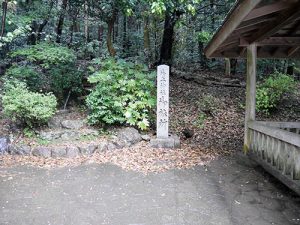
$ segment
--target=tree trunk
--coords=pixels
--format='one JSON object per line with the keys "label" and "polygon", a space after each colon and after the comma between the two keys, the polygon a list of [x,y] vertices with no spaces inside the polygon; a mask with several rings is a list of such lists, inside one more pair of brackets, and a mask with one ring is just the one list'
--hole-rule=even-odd
{"label": "tree trunk", "polygon": [[160,52],[160,57],[159,64],[164,64],[171,65],[172,63],[172,50],[174,39],[174,28],[177,21],[180,17],[182,13],[178,11],[175,11],[171,13],[167,11],[165,15],[165,20],[164,27],[163,38],[161,47]]}
{"label": "tree trunk", "polygon": [[6,0],[2,2],[2,11],[3,9],[2,14],[2,19],[1,28],[1,32],[0,37],[2,38],[4,36],[5,30],[6,18],[7,10],[8,0]]}
{"label": "tree trunk", "polygon": [[116,55],[116,51],[113,46],[113,40],[112,42],[113,34],[113,30],[115,21],[115,17],[113,14],[113,16],[107,23],[108,27],[107,42],[107,46],[110,56],[114,57]]}
{"label": "tree trunk", "polygon": [[158,56],[159,55],[158,52],[158,40],[157,35],[158,37],[157,32],[157,21],[155,17],[154,16],[153,22],[154,38],[154,61],[157,62],[159,61]]}
{"label": "tree trunk", "polygon": [[119,20],[118,15],[116,18],[116,22],[113,27],[113,42],[116,42],[118,38],[119,32],[118,26]]}
{"label": "tree trunk", "polygon": [[86,0],[84,6],[84,30],[86,42],[86,44],[89,40],[89,34],[88,19],[88,5],[87,0]]}
{"label": "tree trunk", "polygon": [[30,28],[31,28],[31,32],[29,36],[28,35],[27,44],[30,45],[35,45],[37,41],[37,36],[36,34],[38,29],[38,25],[36,21],[34,19],[31,23]]}
{"label": "tree trunk", "polygon": [[230,59],[231,69],[231,73],[232,75],[236,75],[237,69],[237,59]]}
{"label": "tree trunk", "polygon": [[146,60],[149,64],[151,60],[151,53],[150,44],[150,40],[149,23],[149,18],[150,17],[146,16],[144,18],[144,33],[143,31],[144,35],[144,51],[146,58]]}
{"label": "tree trunk", "polygon": [[123,20],[123,39],[122,37],[123,41],[122,39],[123,45],[122,43],[123,47],[122,49],[123,51],[123,55],[126,56],[126,54],[128,51],[128,47],[127,32],[127,17],[128,16],[124,15]]}
{"label": "tree trunk", "polygon": [[43,23],[39,25],[38,30],[37,37],[37,41],[40,41],[42,33],[42,32],[44,28],[47,24],[48,23],[48,19],[44,19],[46,20],[43,20]]}
{"label": "tree trunk", "polygon": [[67,6],[68,0],[63,0],[62,5],[62,7],[58,22],[57,27],[57,33],[56,42],[59,43],[61,42],[61,38],[63,27],[65,14]]}
{"label": "tree trunk", "polygon": [[211,15],[211,30],[215,30],[215,15],[216,17],[215,8],[215,2],[214,0],[210,0]]}
{"label": "tree trunk", "polygon": [[293,65],[289,65],[287,68],[287,74],[290,75],[294,75],[294,66]]}
{"label": "tree trunk", "polygon": [[100,44],[102,43],[103,39],[103,33],[104,29],[102,25],[98,25],[98,40]]}
{"label": "tree trunk", "polygon": [[200,41],[198,43],[198,49],[200,61],[200,65],[201,65],[203,69],[207,69],[208,67],[208,60],[204,53],[204,43]]}

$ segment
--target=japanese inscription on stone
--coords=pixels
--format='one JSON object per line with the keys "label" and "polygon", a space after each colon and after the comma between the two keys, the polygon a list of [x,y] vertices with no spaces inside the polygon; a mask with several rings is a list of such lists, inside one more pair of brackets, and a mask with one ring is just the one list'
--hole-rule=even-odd
{"label": "japanese inscription on stone", "polygon": [[158,66],[157,73],[157,137],[160,138],[168,138],[169,115],[169,66],[165,65],[160,65],[162,66]]}

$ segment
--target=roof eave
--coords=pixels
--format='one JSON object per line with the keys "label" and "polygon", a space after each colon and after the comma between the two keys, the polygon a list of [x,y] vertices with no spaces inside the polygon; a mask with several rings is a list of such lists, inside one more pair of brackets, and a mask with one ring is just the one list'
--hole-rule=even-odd
{"label": "roof eave", "polygon": [[247,15],[263,0],[239,0],[228,14],[222,25],[220,27],[215,34],[212,39],[205,48],[204,51],[205,55],[209,58],[213,58],[213,54],[218,48],[226,39],[240,24]]}

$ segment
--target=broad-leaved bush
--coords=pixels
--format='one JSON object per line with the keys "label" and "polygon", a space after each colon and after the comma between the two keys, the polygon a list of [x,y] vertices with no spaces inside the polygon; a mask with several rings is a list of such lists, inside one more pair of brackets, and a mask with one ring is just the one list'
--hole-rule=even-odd
{"label": "broad-leaved bush", "polygon": [[2,96],[1,96],[4,115],[8,117],[14,121],[19,121],[23,124],[31,127],[35,125],[45,123],[54,115],[56,111],[57,101],[55,96],[51,93],[43,94],[35,92],[30,91],[24,82],[14,81],[9,81],[4,84],[4,92]]}
{"label": "broad-leaved bush", "polygon": [[43,80],[40,76],[35,67],[27,65],[22,66],[14,65],[8,69],[5,73],[4,79],[7,80],[12,80],[16,79],[18,80],[26,83],[30,90],[37,91],[41,90],[41,88],[43,85]]}
{"label": "broad-leaved bush", "polygon": [[39,43],[41,44],[34,45],[24,48],[15,51],[11,53],[12,58],[13,57],[23,57],[27,60],[31,62],[39,64],[45,68],[47,69],[48,68],[53,65],[66,64],[72,63],[76,60],[76,56],[74,51],[66,47],[61,46],[56,44],[46,43]]}
{"label": "broad-leaved bush", "polygon": [[266,79],[265,81],[258,85],[256,93],[256,107],[258,111],[258,112],[262,112],[266,114],[270,114],[271,110],[272,110],[277,107],[277,106],[280,102],[285,94],[292,93],[296,90],[297,86],[297,83],[291,76],[284,74],[276,72]]}
{"label": "broad-leaved bush", "polygon": [[[22,62],[24,60],[32,66],[26,68],[34,69],[36,73],[30,73],[26,78],[26,82],[30,89],[32,86],[29,81],[36,79],[36,74],[38,74],[38,78],[35,84],[39,87],[34,87],[33,91],[34,90],[38,89],[44,92],[52,92],[61,100],[63,100],[65,95],[67,95],[69,92],[74,93],[80,93],[82,89],[82,77],[83,73],[77,68],[76,63],[76,56],[74,51],[66,47],[60,45],[48,43],[42,43],[24,48],[15,51],[11,53],[11,57],[15,57],[18,60]],[[16,78],[16,73],[23,70],[24,64],[14,66],[14,70],[9,73]]]}
{"label": "broad-leaved bush", "polygon": [[94,89],[87,98],[86,102],[90,112],[88,119],[89,123],[94,125],[103,123],[108,124],[128,124],[144,130],[149,127],[151,113],[151,109],[155,106],[156,101],[155,92],[155,74],[149,72],[146,66],[135,64],[121,60],[117,61],[113,59],[109,59],[101,62],[101,69],[89,77],[89,82],[95,85]]}

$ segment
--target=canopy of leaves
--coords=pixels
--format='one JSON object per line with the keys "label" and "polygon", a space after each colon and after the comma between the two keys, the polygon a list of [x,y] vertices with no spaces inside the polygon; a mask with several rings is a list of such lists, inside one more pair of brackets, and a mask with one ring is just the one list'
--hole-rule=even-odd
{"label": "canopy of leaves", "polygon": [[69,49],[69,48],[53,44],[43,43],[40,44],[31,46],[29,46],[26,48],[20,49],[13,52],[11,54],[12,57],[23,57],[27,60],[31,62],[35,62],[39,63],[44,67],[48,69],[50,65],[65,64],[72,63],[76,60],[76,56],[73,50]]}

